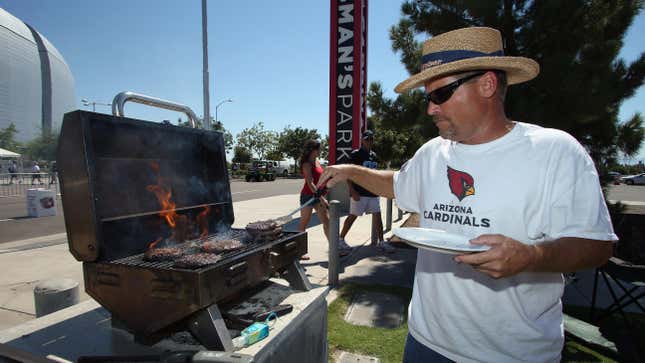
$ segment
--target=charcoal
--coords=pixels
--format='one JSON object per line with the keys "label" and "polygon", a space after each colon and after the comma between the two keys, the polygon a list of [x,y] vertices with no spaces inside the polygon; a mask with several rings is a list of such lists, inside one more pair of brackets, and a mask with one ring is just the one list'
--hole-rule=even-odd
{"label": "charcoal", "polygon": [[161,248],[152,248],[147,250],[144,255],[143,260],[151,262],[167,261],[171,261],[181,257],[183,253],[182,249],[178,247],[165,247]]}
{"label": "charcoal", "polygon": [[194,254],[186,255],[174,261],[174,266],[181,268],[188,268],[192,269],[214,264],[218,262],[222,258],[219,255],[211,253],[198,253]]}

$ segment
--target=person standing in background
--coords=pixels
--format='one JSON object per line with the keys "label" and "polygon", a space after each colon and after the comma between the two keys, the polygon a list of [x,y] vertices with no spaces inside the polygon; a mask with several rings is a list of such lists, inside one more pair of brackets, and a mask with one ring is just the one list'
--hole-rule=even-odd
{"label": "person standing in background", "polygon": [[8,170],[10,174],[10,179],[9,184],[13,184],[13,180],[17,180],[17,172],[18,170],[16,161],[14,160]]}
{"label": "person standing in background", "polygon": [[[317,189],[316,185],[323,170],[317,158],[320,154],[321,148],[320,142],[316,140],[309,140],[305,142],[299,162],[301,172],[304,178],[304,184],[300,194],[300,207],[314,199],[314,201],[300,211],[301,216],[298,231],[305,231],[311,218],[314,209],[318,217],[322,224],[325,235],[328,239],[329,222],[328,207],[328,203],[324,196],[316,197],[315,194]],[[304,255],[300,258],[307,261],[310,256]]]}
{"label": "person standing in background", "polygon": [[[371,214],[373,226],[376,230],[378,241],[376,246],[382,251],[388,253],[394,253],[396,249],[388,243],[384,241],[382,220],[379,197],[361,186],[348,181],[348,185],[350,196],[350,211],[348,216],[345,220],[340,234],[339,247],[346,251],[351,248],[347,243],[345,238],[356,219],[364,214]],[[350,155],[351,164],[360,165],[372,169],[377,169],[377,155],[372,149],[374,141],[374,132],[371,130],[367,130],[362,134],[361,147],[352,151]]]}
{"label": "person standing in background", "polygon": [[31,172],[32,172],[32,186],[33,184],[34,186],[36,178],[38,180],[38,184],[42,184],[42,182],[40,174],[40,168],[37,162],[34,162]]}

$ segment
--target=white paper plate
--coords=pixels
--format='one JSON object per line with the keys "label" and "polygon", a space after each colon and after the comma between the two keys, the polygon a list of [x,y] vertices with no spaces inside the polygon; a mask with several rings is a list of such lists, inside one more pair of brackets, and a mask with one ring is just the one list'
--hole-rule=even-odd
{"label": "white paper plate", "polygon": [[470,238],[462,235],[454,234],[441,230],[435,229],[412,227],[393,228],[393,234],[402,239],[407,243],[415,247],[431,250],[443,253],[456,254],[480,252],[490,249],[490,246],[484,245],[476,245],[469,242]]}

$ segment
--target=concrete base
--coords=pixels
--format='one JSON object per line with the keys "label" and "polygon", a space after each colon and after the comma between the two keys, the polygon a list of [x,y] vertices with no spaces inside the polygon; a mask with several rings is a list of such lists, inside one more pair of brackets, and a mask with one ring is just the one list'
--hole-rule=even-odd
{"label": "concrete base", "polygon": [[351,304],[347,310],[344,320],[351,324],[372,327],[377,327],[391,329],[399,327],[403,323],[404,302],[397,296],[389,294],[376,292],[365,292],[355,295]]}
{"label": "concrete base", "polygon": [[380,359],[374,357],[361,355],[353,353],[345,352],[341,352],[336,361],[336,363],[380,363]]}
{"label": "concrete base", "polygon": [[294,305],[294,312],[297,308],[301,309],[296,320],[288,315],[279,319],[276,324],[276,332],[271,331],[269,337],[258,343],[236,352],[254,356],[254,362],[312,362],[327,363],[328,348],[327,343],[327,304],[325,298],[328,288],[323,287],[291,296],[299,295],[303,300],[295,299],[288,299],[284,301]]}
{"label": "concrete base", "polygon": [[34,289],[34,296],[36,316],[40,317],[68,307],[77,304],[79,301],[79,283],[71,279],[50,279],[38,283]]}
{"label": "concrete base", "polygon": [[[43,357],[51,354],[72,361],[77,361],[80,356],[162,355],[169,351],[206,350],[203,346],[196,344],[178,334],[152,345],[145,345],[134,341],[134,337],[126,331],[112,326],[111,315],[93,300],[90,300],[0,332],[0,342],[14,348]],[[280,299],[268,301],[268,305],[289,304],[293,305],[293,311],[279,318],[267,338],[235,353],[253,357],[253,362],[327,362],[327,306],[325,298],[328,291],[328,287],[321,287],[305,292],[287,291],[288,287],[284,280],[272,280],[272,284],[285,293]],[[281,296],[275,293],[271,296]]]}

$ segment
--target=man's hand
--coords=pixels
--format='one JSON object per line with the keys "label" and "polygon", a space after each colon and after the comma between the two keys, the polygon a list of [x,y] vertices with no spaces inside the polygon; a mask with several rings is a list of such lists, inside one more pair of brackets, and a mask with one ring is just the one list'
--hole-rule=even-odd
{"label": "man's hand", "polygon": [[358,192],[352,188],[350,191],[351,198],[355,201],[359,201],[360,200],[360,196]]}
{"label": "man's hand", "polygon": [[470,265],[477,270],[494,278],[509,277],[531,268],[537,258],[537,251],[535,246],[525,244],[500,234],[484,234],[470,241],[471,243],[491,246],[490,250],[483,252],[456,256],[454,260],[459,263],[465,263]]}
{"label": "man's hand", "polygon": [[317,185],[319,188],[326,183],[327,188],[331,188],[340,182],[349,180],[350,171],[355,165],[349,164],[341,164],[339,165],[327,166],[321,176]]}

